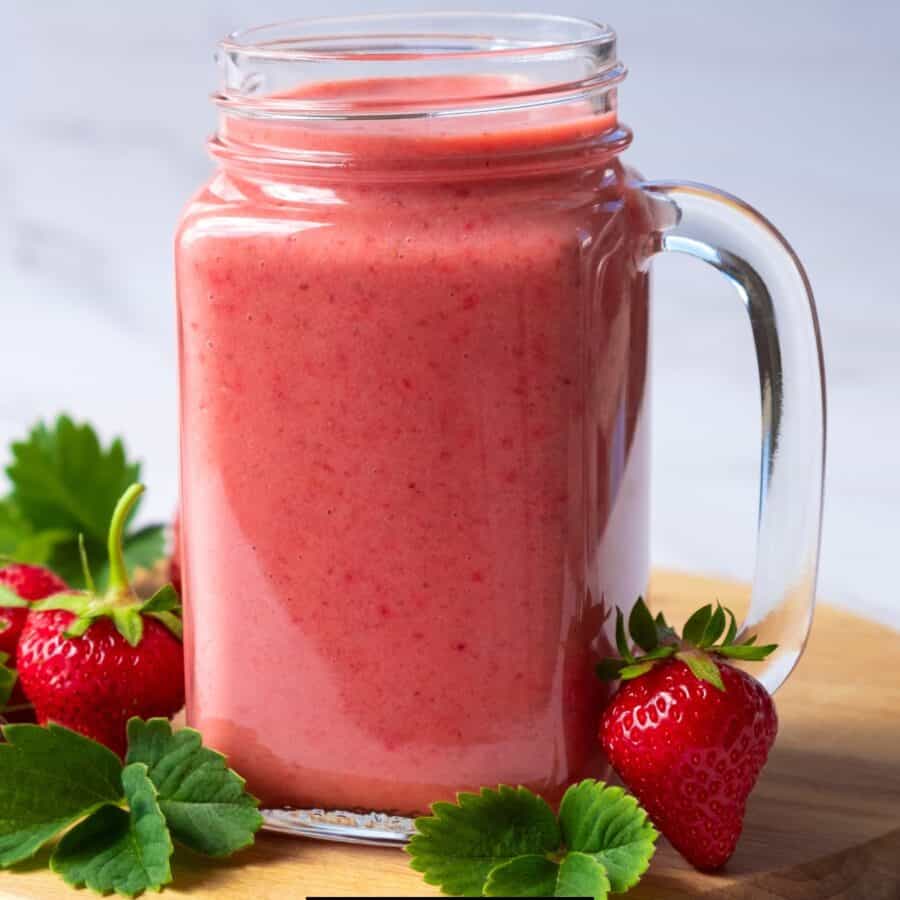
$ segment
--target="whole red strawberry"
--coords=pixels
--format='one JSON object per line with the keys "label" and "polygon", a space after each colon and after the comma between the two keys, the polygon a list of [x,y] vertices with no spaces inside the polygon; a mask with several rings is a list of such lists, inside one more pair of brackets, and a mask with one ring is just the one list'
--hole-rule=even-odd
{"label": "whole red strawberry", "polygon": [[[0,569],[0,584],[11,592],[19,602],[12,606],[4,606],[4,597],[0,595],[0,652],[7,654],[10,659],[10,665],[14,665],[18,640],[27,616],[30,603],[68,590],[66,583],[50,570],[42,567],[24,564],[13,564]],[[13,598],[6,598],[7,602]]]}
{"label": "whole red strawberry", "polygon": [[166,626],[150,617],[144,617],[141,641],[134,647],[126,640],[109,617],[98,617],[82,636],[68,638],[63,635],[77,617],[71,612],[60,609],[31,613],[20,640],[19,676],[27,696],[34,705],[39,724],[53,721],[76,730],[124,755],[126,744],[126,722],[131,717],[173,716],[184,704],[183,657],[181,643]]}
{"label": "whole red strawberry", "polygon": [[35,707],[38,723],[57,722],[101,742],[123,756],[126,745],[126,723],[130,717],[173,716],[184,704],[184,676],[178,596],[169,584],[146,601],[139,600],[130,587],[121,546],[125,522],[143,487],[135,484],[123,495],[113,515],[109,538],[110,560],[109,588],[102,594],[97,593],[84,560],[87,591],[65,593],[33,604],[18,644],[18,672],[24,692]]}
{"label": "whole red strawberry", "polygon": [[[608,759],[624,783],[638,798],[654,823],[680,853],[699,870],[713,870],[722,867],[732,855],[740,837],[747,800],[766,761],[777,734],[777,718],[771,696],[755,678],[727,663],[727,658],[761,660],[775,649],[774,645],[756,647],[752,640],[734,644],[737,629],[733,615],[727,610],[705,606],[686,623],[681,640],[659,615],[655,621],[641,600],[630,617],[631,637],[647,654],[635,658],[628,649],[621,613],[617,627],[621,659],[604,661],[597,671],[603,677],[622,677],[622,684],[602,715],[599,737]],[[717,644],[726,628],[726,615],[731,621],[723,642]]]}

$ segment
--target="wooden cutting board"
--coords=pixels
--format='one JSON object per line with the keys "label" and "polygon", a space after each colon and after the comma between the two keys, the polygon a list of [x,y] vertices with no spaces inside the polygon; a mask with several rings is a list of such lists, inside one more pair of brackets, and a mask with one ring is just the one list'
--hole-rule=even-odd
{"label": "wooden cutting board", "polygon": [[[629,896],[635,900],[727,900],[900,900],[900,655],[896,650],[897,633],[827,606],[820,606],[807,652],[793,676],[776,698],[782,730],[749,806],[744,835],[727,871],[711,877],[694,872],[663,842],[649,874]],[[173,865],[175,884],[165,889],[165,895],[226,900],[288,900],[313,895],[350,896],[432,896],[437,893],[407,867],[405,854],[399,850],[349,846],[262,833],[254,847],[225,863],[212,863],[178,850]],[[746,608],[747,590],[744,585],[665,572],[655,576],[650,599],[656,608],[665,608],[674,622],[701,602],[720,600],[737,611]],[[0,875],[0,898],[84,898],[46,870],[46,850],[32,862]]]}

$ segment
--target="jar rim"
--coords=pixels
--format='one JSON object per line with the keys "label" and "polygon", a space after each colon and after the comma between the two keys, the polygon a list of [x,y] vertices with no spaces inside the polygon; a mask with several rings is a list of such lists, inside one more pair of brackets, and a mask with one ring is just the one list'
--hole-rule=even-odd
{"label": "jar rim", "polygon": [[[372,60],[406,62],[418,59],[490,58],[508,56],[534,56],[575,52],[584,48],[615,45],[616,33],[610,26],[588,18],[547,13],[439,11],[426,13],[380,13],[349,16],[305,17],[232,31],[218,43],[222,51],[241,54],[247,57],[287,61],[343,60],[349,61]],[[512,26],[549,32],[547,37],[529,40],[521,37],[474,33],[468,30],[433,31],[433,26],[439,23],[449,26],[475,22],[495,25],[506,30]],[[415,39],[424,41],[418,49],[390,49],[376,45],[368,48],[351,45],[350,41],[397,40],[411,41]],[[436,45],[423,43],[435,39],[469,41],[463,45]],[[380,26],[397,29],[405,25],[416,30],[375,31]]]}
{"label": "jar rim", "polygon": [[[627,72],[616,55],[616,35],[613,28],[585,18],[535,13],[448,12],[401,13],[297,19],[235,31],[218,44],[222,83],[212,100],[225,112],[245,117],[273,119],[327,119],[354,120],[426,118],[523,109],[590,98],[610,92]],[[350,96],[327,89],[335,84],[400,83],[411,76],[438,86],[444,78],[449,90],[424,97],[378,94]],[[475,96],[465,91],[455,94],[450,86],[464,83],[458,76],[475,72],[489,76],[490,89]]]}

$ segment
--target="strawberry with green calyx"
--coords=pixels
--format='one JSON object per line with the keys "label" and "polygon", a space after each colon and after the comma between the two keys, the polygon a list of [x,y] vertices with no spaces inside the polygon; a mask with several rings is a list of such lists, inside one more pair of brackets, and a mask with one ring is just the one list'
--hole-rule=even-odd
{"label": "strawberry with green calyx", "polygon": [[122,495],[113,514],[108,535],[109,563],[109,586],[102,594],[96,590],[82,545],[82,560],[87,591],[60,593],[32,605],[18,644],[19,678],[26,695],[34,705],[39,723],[55,721],[103,743],[121,755],[125,750],[127,720],[131,717],[173,716],[184,703],[184,679],[179,598],[171,585],[166,585],[147,600],[140,600],[130,586],[122,546],[125,524],[144,487],[135,483]]}
{"label": "strawberry with green calyx", "polygon": [[741,832],[746,803],[774,743],[778,722],[771,696],[755,678],[731,665],[730,660],[763,660],[776,645],[756,646],[754,636],[738,641],[735,615],[718,605],[701,607],[686,623],[680,638],[660,614],[654,619],[641,599],[629,617],[629,634],[642,653],[634,655],[629,648],[622,612],[617,617],[618,658],[605,660],[596,669],[601,679],[621,679],[621,685],[602,714],[599,737],[605,753],[620,778],[645,807],[655,825],[687,860],[702,871],[723,867],[733,853]]}

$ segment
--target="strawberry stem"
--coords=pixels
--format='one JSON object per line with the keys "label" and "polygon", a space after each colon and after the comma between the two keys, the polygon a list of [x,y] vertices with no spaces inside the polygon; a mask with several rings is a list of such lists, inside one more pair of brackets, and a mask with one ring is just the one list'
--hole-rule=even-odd
{"label": "strawberry stem", "polygon": [[121,591],[129,589],[129,578],[123,551],[123,540],[125,527],[130,514],[145,488],[142,484],[136,483],[130,486],[122,496],[115,507],[111,521],[108,538],[108,549],[110,566],[109,587],[110,591]]}

